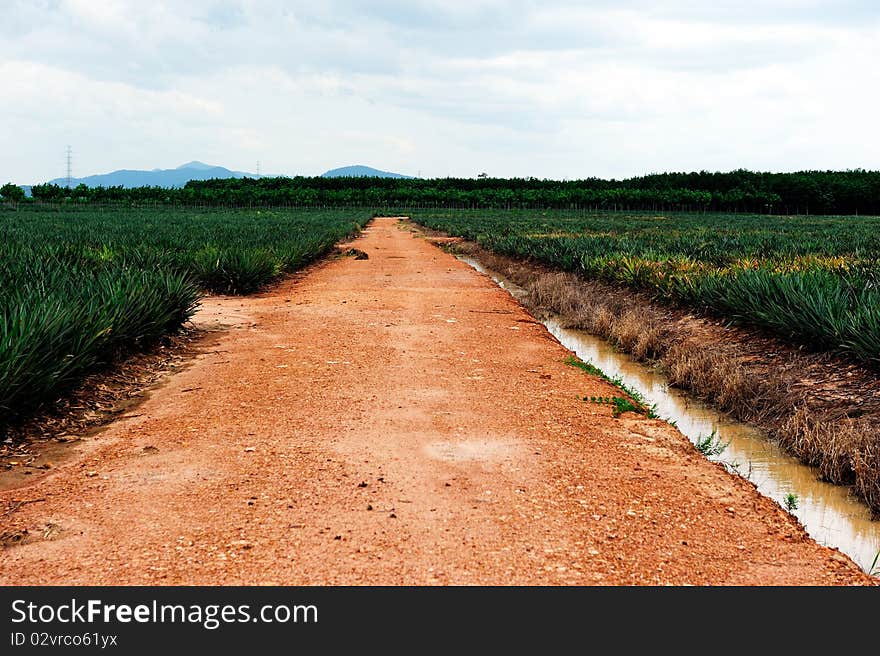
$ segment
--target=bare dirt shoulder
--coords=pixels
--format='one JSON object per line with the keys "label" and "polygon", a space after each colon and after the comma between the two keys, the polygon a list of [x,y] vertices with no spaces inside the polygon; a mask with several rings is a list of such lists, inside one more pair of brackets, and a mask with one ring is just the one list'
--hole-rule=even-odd
{"label": "bare dirt shoulder", "polygon": [[77,443],[77,455],[17,489],[0,492],[0,534],[8,538],[0,562],[1,584],[617,584],[876,585],[846,556],[811,540],[795,519],[749,483],[704,458],[670,425],[628,412],[615,419],[607,406],[583,402],[583,396],[613,396],[610,385],[563,363],[570,353],[504,291],[466,265],[405,230],[393,219],[378,219],[352,244],[369,257],[330,260],[256,297],[207,299],[196,321],[227,326],[190,366],[172,376],[133,412]]}
{"label": "bare dirt shoulder", "polygon": [[76,387],[17,423],[4,428],[0,445],[0,490],[10,490],[33,483],[33,477],[53,468],[63,461],[75,456],[75,446],[82,438],[95,433],[117,418],[135,413],[137,406],[171,374],[186,366],[210,339],[210,331],[187,327],[178,334],[168,336],[143,352],[135,353],[89,375]]}

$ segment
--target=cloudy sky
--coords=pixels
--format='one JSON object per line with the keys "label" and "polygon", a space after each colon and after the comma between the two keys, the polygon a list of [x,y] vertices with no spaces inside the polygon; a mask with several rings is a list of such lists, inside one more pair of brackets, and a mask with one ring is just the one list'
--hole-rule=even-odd
{"label": "cloudy sky", "polygon": [[74,177],[127,168],[172,168],[193,159],[237,169],[287,175],[315,175],[340,165],[359,164],[425,177],[492,175],[548,178],[619,177],[669,170],[775,170],[880,168],[880,5],[874,0],[603,1],[591,2],[500,0],[319,0],[2,0],[0,42],[0,182],[33,183],[65,175],[65,146],[72,146]]}

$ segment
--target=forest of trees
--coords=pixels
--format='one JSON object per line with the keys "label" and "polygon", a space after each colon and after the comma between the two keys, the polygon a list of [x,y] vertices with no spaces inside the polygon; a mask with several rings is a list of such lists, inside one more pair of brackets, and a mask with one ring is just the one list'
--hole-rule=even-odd
{"label": "forest of trees", "polygon": [[[843,171],[807,171],[788,173],[754,172],[742,169],[728,172],[661,173],[619,180],[595,178],[576,180],[554,180],[531,178],[460,178],[406,179],[367,177],[307,177],[233,178],[190,182],[181,188],[147,187],[132,188],[79,186],[69,189],[51,183],[32,186],[33,203],[115,203],[122,202],[178,205],[239,206],[373,207],[377,209],[399,207],[551,208],[711,211],[792,214],[880,214],[880,172],[858,169]],[[22,202],[6,185],[5,201]]]}

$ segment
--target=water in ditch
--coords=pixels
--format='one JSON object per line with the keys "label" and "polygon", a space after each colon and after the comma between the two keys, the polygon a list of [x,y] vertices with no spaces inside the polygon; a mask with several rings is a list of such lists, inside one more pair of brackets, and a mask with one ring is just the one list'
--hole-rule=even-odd
{"label": "water in ditch", "polygon": [[[797,508],[790,509],[813,538],[821,544],[836,548],[850,557],[867,572],[876,566],[880,571],[880,558],[874,563],[880,548],[880,521],[872,521],[868,507],[851,496],[846,488],[820,481],[814,470],[787,454],[757,427],[737,421],[688,396],[686,392],[669,386],[663,375],[617,351],[606,341],[583,331],[565,328],[557,318],[549,317],[542,322],[558,341],[584,361],[590,362],[611,377],[619,377],[625,384],[641,393],[663,419],[672,421],[693,443],[713,434],[727,446],[719,455],[711,457],[754,483],[761,493],[784,506],[787,495],[795,495]],[[490,277],[500,286],[519,299],[525,294],[524,290],[467,256],[458,256],[461,260]]]}

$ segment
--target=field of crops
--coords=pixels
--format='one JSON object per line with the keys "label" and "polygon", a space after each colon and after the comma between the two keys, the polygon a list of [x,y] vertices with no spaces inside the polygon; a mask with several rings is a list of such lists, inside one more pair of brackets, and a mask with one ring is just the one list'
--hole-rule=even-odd
{"label": "field of crops", "polygon": [[488,211],[421,212],[411,217],[420,224],[471,240],[498,253],[527,259],[587,277],[628,285],[667,301],[682,303],[746,324],[764,327],[787,339],[816,348],[844,353],[867,363],[880,364],[880,217],[851,216],[831,217],[805,217],[728,214],[589,213],[558,211]]}
{"label": "field of crops", "polygon": [[91,370],[179,328],[193,313],[203,292],[247,294],[325,254],[340,239],[355,232],[370,219],[368,212],[319,211],[213,210],[50,210],[35,209],[0,210],[0,427],[59,394]]}

